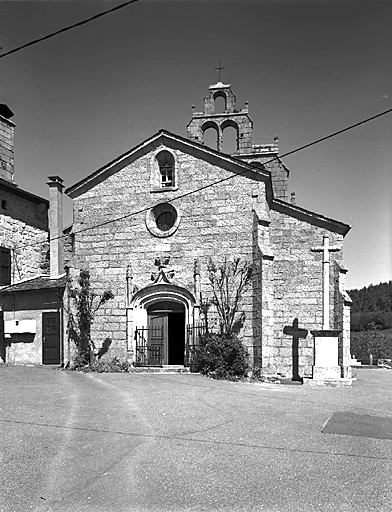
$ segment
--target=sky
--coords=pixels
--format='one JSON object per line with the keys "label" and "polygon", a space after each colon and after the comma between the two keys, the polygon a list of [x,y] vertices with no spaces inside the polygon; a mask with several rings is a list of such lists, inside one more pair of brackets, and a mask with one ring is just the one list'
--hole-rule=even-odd
{"label": "sky", "polygon": [[[194,104],[197,111],[203,111],[203,98],[210,85],[218,82],[216,67],[222,62],[221,80],[231,84],[237,99],[237,108],[244,108],[247,100],[254,125],[253,144],[272,143],[277,134],[281,155],[392,107],[392,2],[388,0],[141,0],[98,19],[0,59],[0,102],[8,105],[15,114],[15,181],[21,188],[48,199],[47,176],[60,175],[67,188],[153,135],[162,128],[184,137]],[[392,113],[284,158],[284,162],[290,170],[289,193],[296,192],[296,205],[353,226],[345,238],[344,251],[348,290],[392,280]],[[121,4],[117,1],[31,1],[0,1],[0,54]],[[65,225],[72,223],[72,201],[65,197]]]}

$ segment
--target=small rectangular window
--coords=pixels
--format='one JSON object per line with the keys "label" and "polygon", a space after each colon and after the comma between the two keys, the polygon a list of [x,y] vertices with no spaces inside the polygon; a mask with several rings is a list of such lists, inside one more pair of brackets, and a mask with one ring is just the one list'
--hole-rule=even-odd
{"label": "small rectangular window", "polygon": [[0,285],[4,286],[5,285],[11,284],[11,252],[9,248],[0,247]]}
{"label": "small rectangular window", "polygon": [[170,165],[161,165],[160,167],[161,181],[161,186],[164,187],[171,187],[174,185],[173,180],[173,167]]}
{"label": "small rectangular window", "polygon": [[1,207],[3,210],[7,210],[7,201],[5,200],[1,200]]}

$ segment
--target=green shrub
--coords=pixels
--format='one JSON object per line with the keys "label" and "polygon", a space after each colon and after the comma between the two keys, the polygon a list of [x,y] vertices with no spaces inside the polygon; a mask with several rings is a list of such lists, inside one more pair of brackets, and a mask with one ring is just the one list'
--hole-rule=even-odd
{"label": "green shrub", "polygon": [[391,328],[392,326],[392,312],[368,311],[361,311],[359,312],[352,312],[351,317],[351,331],[358,332],[364,330],[372,330],[377,329],[381,330]]}
{"label": "green shrub", "polygon": [[121,361],[115,357],[108,361],[96,360],[90,365],[91,371],[99,373],[107,373],[128,372],[129,370],[129,363]]}
{"label": "green shrub", "polygon": [[256,365],[252,367],[250,372],[249,372],[248,376],[251,382],[263,382],[274,383],[279,382],[282,377],[282,374],[270,374],[266,373],[265,369],[258,365]]}
{"label": "green shrub", "polygon": [[109,373],[128,372],[130,367],[129,363],[121,361],[115,357],[108,361],[104,361],[96,359],[87,365],[84,358],[80,358],[75,358],[70,369],[76,371],[102,373]]}
{"label": "green shrub", "polygon": [[351,333],[351,354],[355,356],[360,361],[364,363],[368,363],[370,354],[373,354],[373,360],[375,363],[377,359],[392,358],[392,339],[378,330],[354,332]]}
{"label": "green shrub", "polygon": [[201,342],[197,350],[197,362],[203,374],[219,379],[228,379],[235,380],[245,376],[248,369],[248,355],[246,350],[241,341],[238,337],[233,335],[229,337],[223,334],[207,333],[202,337]]}

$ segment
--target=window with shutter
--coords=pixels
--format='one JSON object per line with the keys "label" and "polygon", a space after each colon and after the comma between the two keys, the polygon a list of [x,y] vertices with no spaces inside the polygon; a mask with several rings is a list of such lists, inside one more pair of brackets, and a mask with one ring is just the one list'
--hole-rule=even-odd
{"label": "window with shutter", "polygon": [[0,285],[4,286],[5,285],[11,284],[11,252],[9,248],[0,247]]}

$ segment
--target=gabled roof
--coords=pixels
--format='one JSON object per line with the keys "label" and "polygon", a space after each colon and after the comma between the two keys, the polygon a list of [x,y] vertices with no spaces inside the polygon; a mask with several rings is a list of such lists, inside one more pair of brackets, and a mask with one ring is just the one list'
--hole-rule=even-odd
{"label": "gabled roof", "polygon": [[66,284],[66,275],[64,275],[54,278],[45,275],[37,276],[19,282],[12,285],[7,286],[0,289],[0,294],[21,292],[32,291],[42,291],[52,289],[64,289]]}
{"label": "gabled roof", "polygon": [[[278,199],[274,199],[271,176],[271,172],[265,169],[261,169],[245,161],[215,150],[206,146],[174,134],[163,129],[131,150],[125,153],[65,190],[66,194],[72,198],[76,198],[139,158],[162,145],[174,149],[178,149],[193,156],[225,169],[237,175],[243,175],[256,181],[263,181],[266,185],[266,194],[268,203],[271,209],[299,219],[340,234],[345,235],[351,229],[349,225],[323,216]],[[287,169],[278,157],[279,162]]]}
{"label": "gabled roof", "polygon": [[274,210],[284,214],[289,215],[298,219],[342,235],[345,236],[352,227],[349,225],[335,220],[305,209],[296,205],[291,204],[279,199],[274,199],[271,208]]}
{"label": "gabled roof", "polygon": [[190,140],[171,133],[163,129],[137,146],[91,174],[74,185],[66,189],[65,193],[74,199],[91,188],[117,172],[137,159],[162,145],[166,146],[173,149],[178,149],[195,157],[221,167],[236,174],[242,174],[253,180],[269,182],[271,192],[272,186],[270,172],[265,170],[258,169],[240,160]]}

